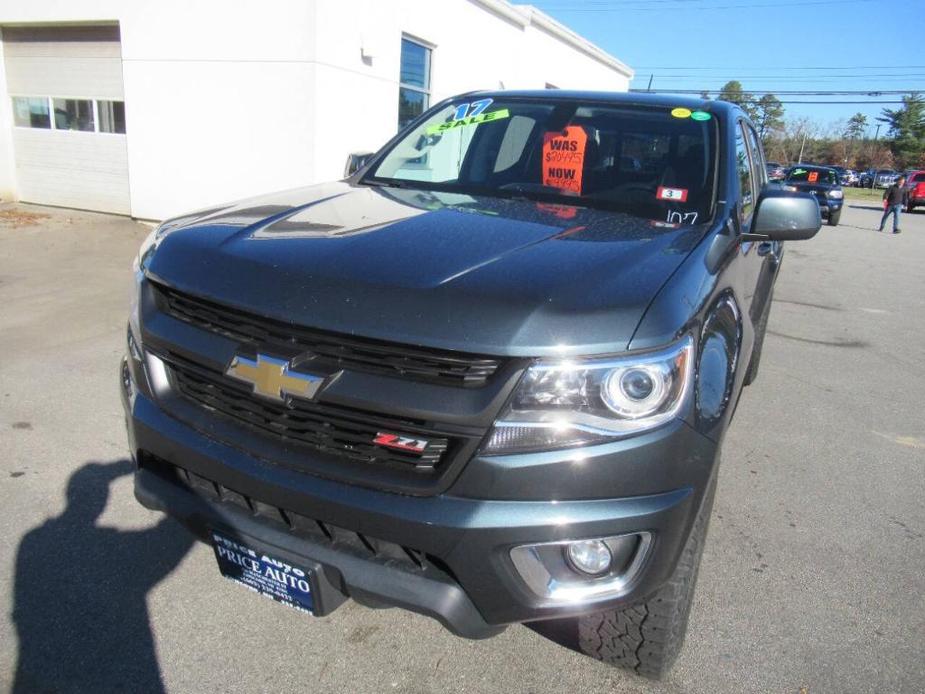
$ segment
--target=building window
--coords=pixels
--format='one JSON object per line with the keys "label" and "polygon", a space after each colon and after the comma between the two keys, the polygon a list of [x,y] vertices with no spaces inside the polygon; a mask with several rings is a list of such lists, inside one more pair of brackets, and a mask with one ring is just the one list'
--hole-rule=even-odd
{"label": "building window", "polygon": [[45,97],[27,97],[17,96],[13,98],[14,126],[26,128],[120,134],[126,134],[125,106],[123,101]]}
{"label": "building window", "polygon": [[403,127],[420,115],[429,107],[430,87],[431,48],[407,38],[402,38],[401,47],[400,81],[399,96],[399,128]]}
{"label": "building window", "polygon": [[93,104],[93,100],[61,99],[55,98],[53,102],[54,116],[54,126],[56,130],[95,131],[95,124]]}
{"label": "building window", "polygon": [[51,121],[48,100],[44,98],[20,97],[13,97],[14,117],[14,125],[19,127],[51,129]]}
{"label": "building window", "polygon": [[97,102],[98,112],[99,132],[124,134],[126,132],[125,123],[125,109],[124,102],[120,101],[107,101],[101,100]]}

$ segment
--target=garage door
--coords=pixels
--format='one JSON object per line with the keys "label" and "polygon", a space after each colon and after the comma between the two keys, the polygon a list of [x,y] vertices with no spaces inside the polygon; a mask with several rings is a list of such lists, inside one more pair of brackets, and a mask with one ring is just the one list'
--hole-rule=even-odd
{"label": "garage door", "polygon": [[129,214],[130,208],[125,118],[120,40],[118,26],[70,26],[66,27],[3,27],[2,35],[7,82],[13,110],[13,137],[17,185],[20,199],[29,202]]}

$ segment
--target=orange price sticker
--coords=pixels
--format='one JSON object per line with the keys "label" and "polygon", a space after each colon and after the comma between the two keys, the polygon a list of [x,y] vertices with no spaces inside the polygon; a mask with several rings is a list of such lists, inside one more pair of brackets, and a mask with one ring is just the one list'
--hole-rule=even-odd
{"label": "orange price sticker", "polygon": [[543,184],[571,192],[580,195],[582,191],[582,176],[587,140],[587,135],[581,126],[568,126],[563,131],[555,132],[549,132],[544,135],[543,152]]}
{"label": "orange price sticker", "polygon": [[819,173],[815,171],[812,171],[808,173],[808,182],[813,183],[817,181],[818,179]]}

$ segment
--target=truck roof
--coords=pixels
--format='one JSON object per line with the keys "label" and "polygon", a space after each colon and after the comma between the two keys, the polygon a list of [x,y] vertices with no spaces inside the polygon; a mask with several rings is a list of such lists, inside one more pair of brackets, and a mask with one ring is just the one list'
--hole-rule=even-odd
{"label": "truck roof", "polygon": [[482,96],[489,96],[497,98],[512,97],[519,97],[537,99],[557,99],[604,102],[622,104],[669,107],[684,107],[693,110],[700,109],[715,113],[740,110],[737,105],[724,101],[704,99],[687,95],[653,94],[641,92],[614,92],[586,90],[537,89],[533,90],[480,90],[472,93]]}

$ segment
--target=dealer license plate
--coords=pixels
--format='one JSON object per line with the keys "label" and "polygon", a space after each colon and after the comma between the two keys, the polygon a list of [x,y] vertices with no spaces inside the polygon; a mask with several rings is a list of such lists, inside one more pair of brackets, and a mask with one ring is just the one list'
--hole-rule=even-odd
{"label": "dealer license plate", "polygon": [[311,585],[312,581],[311,571],[290,564],[249,546],[244,542],[227,537],[218,532],[212,531],[212,542],[219,568],[223,576],[275,601],[314,615],[314,603]]}

